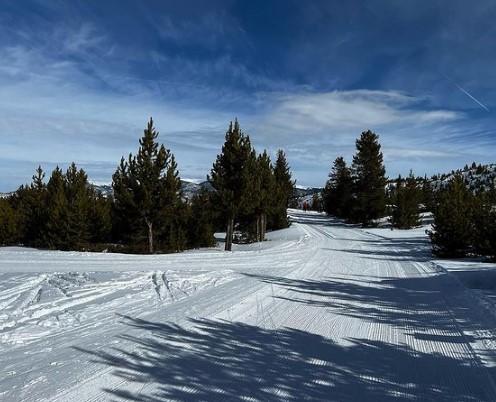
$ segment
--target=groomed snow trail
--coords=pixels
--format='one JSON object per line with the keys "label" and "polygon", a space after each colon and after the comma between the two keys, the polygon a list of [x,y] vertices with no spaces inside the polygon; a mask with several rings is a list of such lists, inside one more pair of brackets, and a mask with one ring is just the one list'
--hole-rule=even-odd
{"label": "groomed snow trail", "polygon": [[214,250],[162,256],[133,256],[84,253],[58,253],[19,249],[0,249],[0,401],[12,401],[248,401],[298,401],[309,400],[336,401],[496,401],[496,310],[431,261],[425,237],[389,238],[388,232],[368,231],[338,223],[319,214],[290,211],[295,224],[290,229],[270,234],[271,240],[260,245],[240,246],[233,254]]}

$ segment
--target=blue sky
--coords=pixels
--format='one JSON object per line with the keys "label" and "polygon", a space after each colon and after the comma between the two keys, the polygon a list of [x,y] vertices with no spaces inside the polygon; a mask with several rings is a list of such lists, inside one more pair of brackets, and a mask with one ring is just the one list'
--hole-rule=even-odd
{"label": "blue sky", "polygon": [[474,160],[483,163],[495,162],[496,54],[496,1],[304,1],[111,1],[3,0],[0,4],[0,191],[8,191],[29,180],[38,163],[49,169],[74,161],[87,170],[93,182],[108,183],[120,157],[134,151],[148,117],[153,115],[162,142],[175,153],[182,178],[204,179],[219,151],[229,121],[236,116],[258,150],[284,148],[299,185],[323,185],[333,160],[341,154],[350,162],[355,140],[365,128],[379,133],[389,176],[413,172],[423,175],[455,169]]}

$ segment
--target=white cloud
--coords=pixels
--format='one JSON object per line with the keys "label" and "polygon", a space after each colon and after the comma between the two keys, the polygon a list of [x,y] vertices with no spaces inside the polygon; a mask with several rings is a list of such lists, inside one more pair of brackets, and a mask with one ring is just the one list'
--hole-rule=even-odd
{"label": "white cloud", "polygon": [[459,113],[447,110],[423,110],[416,106],[423,101],[395,91],[388,91],[355,90],[353,91],[336,91],[324,93],[312,93],[281,95],[270,100],[276,104],[267,117],[268,123],[278,127],[293,130],[350,130],[383,127],[397,124],[408,125],[406,124],[441,123],[455,120],[461,117]]}

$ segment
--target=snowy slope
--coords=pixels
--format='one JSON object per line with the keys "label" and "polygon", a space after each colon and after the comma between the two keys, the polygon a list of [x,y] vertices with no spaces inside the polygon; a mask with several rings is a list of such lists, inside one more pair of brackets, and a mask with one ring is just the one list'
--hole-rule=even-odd
{"label": "snowy slope", "polygon": [[446,187],[453,178],[455,174],[460,174],[463,178],[467,187],[472,191],[476,192],[479,191],[486,191],[491,189],[496,182],[496,164],[490,164],[486,165],[480,165],[477,167],[472,167],[458,170],[448,174],[438,175],[431,179],[431,184],[434,189],[438,190]]}
{"label": "snowy slope", "polygon": [[366,401],[492,401],[496,400],[496,319],[488,305],[481,304],[479,296],[431,259],[424,234],[382,229],[367,231],[334,221],[318,214],[290,211],[296,224],[286,230],[270,234],[270,240],[261,244],[238,246],[233,254],[214,249],[173,255],[141,256],[51,252],[10,248],[0,250],[0,353],[1,357],[0,400],[13,401],[157,401],[168,400],[299,401],[303,400]]}
{"label": "snowy slope", "polygon": [[[203,181],[181,180],[181,189],[183,196],[186,200],[190,200],[194,195],[198,193],[203,189],[212,190],[211,184],[207,181]],[[92,184],[93,188],[98,192],[107,197],[112,195],[113,191],[111,184]]]}

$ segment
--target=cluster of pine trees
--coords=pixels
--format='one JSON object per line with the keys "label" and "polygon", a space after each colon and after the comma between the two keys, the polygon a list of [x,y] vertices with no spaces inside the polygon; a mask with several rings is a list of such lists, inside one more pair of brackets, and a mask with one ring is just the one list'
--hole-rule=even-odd
{"label": "cluster of pine trees", "polygon": [[225,220],[225,229],[226,233],[225,250],[231,250],[236,228],[242,233],[247,241],[263,241],[267,230],[284,228],[288,226],[286,210],[294,189],[294,183],[284,152],[279,149],[274,167],[266,151],[258,155],[252,146],[249,137],[243,133],[236,119],[233,125],[232,121],[225,135],[225,143],[212,168],[211,173],[208,179],[214,189],[212,195],[214,204],[218,205]]}
{"label": "cluster of pine trees", "polygon": [[432,211],[435,202],[433,189],[427,178],[416,178],[411,171],[406,179],[399,176],[395,181],[388,181],[385,175],[385,170],[379,137],[371,131],[363,131],[356,143],[356,153],[353,158],[352,165],[348,167],[343,157],[338,157],[334,162],[323,192],[322,198],[324,211],[330,215],[336,216],[352,223],[360,223],[364,226],[373,225],[380,217],[389,216],[393,227],[403,229],[411,228],[420,225],[420,212],[427,210]]}
{"label": "cluster of pine trees", "polygon": [[366,226],[371,225],[373,221],[384,216],[386,209],[386,196],[385,187],[387,182],[381,147],[376,134],[369,130],[363,132],[356,142],[356,152],[351,167],[348,167],[343,157],[339,157],[335,160],[323,193],[323,205],[325,212],[351,222],[360,223]]}
{"label": "cluster of pine trees", "polygon": [[0,200],[0,244],[24,244],[30,246],[62,250],[87,248],[91,244],[104,243],[110,239],[111,229],[110,211],[111,207],[110,201],[98,193],[89,185],[87,176],[83,169],[78,169],[73,162],[65,173],[58,167],[52,171],[51,175],[46,184],[44,180],[45,174],[40,166],[37,170],[31,184],[21,186],[12,196]]}
{"label": "cluster of pine trees", "polygon": [[438,191],[435,196],[436,201],[433,210],[433,229],[429,232],[432,243],[434,253],[443,257],[462,257],[468,255],[475,255],[486,256],[492,259],[496,259],[496,211],[495,207],[496,201],[496,192],[493,188],[488,191],[480,191],[475,193],[468,188],[463,177],[457,173],[450,181],[446,187]]}
{"label": "cluster of pine trees", "polygon": [[235,229],[243,233],[247,241],[263,241],[267,230],[288,226],[286,210],[294,185],[284,152],[280,150],[274,167],[267,152],[257,155],[250,143],[249,137],[242,134],[237,121],[230,125],[223,148],[212,169],[210,181],[215,191],[202,190],[188,202],[182,196],[177,164],[171,151],[157,141],[158,135],[151,118],[140,141],[137,153],[122,159],[112,178],[113,195],[106,197],[96,191],[88,181],[87,174],[72,163],[65,173],[58,166],[45,184],[45,174],[39,166],[31,184],[22,186],[11,196],[0,199],[0,245],[24,245],[42,248],[66,250],[104,250],[130,252],[174,252],[190,248],[211,246],[215,244],[214,232],[227,223],[226,249],[230,250]]}

